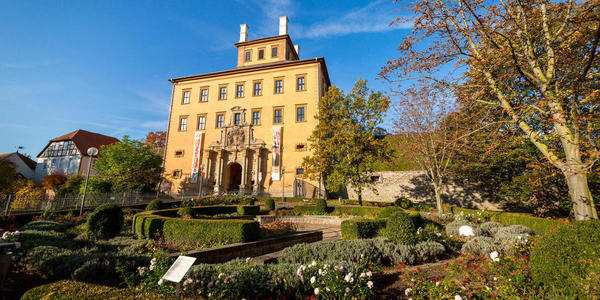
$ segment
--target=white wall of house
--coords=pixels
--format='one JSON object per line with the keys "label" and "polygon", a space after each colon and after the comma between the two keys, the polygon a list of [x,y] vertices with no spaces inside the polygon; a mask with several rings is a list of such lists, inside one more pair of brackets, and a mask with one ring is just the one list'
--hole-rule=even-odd
{"label": "white wall of house", "polygon": [[49,174],[56,173],[62,173],[68,176],[74,175],[78,174],[79,168],[81,162],[82,156],[80,155],[69,155],[71,156],[53,157],[42,157],[38,158],[37,164],[35,172],[35,181],[41,181],[42,177]]}
{"label": "white wall of house", "polygon": [[34,170],[30,169],[25,163],[16,153],[5,158],[5,160],[10,162],[14,165],[16,173],[19,174],[28,179],[33,179],[34,177]]}

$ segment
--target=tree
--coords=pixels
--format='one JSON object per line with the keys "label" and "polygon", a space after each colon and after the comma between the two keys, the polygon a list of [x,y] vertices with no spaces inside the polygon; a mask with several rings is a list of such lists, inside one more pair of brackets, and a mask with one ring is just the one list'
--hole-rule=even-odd
{"label": "tree", "polygon": [[[597,219],[598,217],[588,183],[588,174],[600,157],[598,145],[600,110],[598,72],[600,65],[598,57],[598,46],[600,39],[600,5],[597,1],[573,2],[560,2],[545,0],[528,1],[504,0],[499,2],[474,0],[416,1],[411,7],[415,17],[412,33],[403,39],[399,48],[401,55],[399,59],[388,62],[381,74],[384,78],[420,76],[429,78],[457,89],[463,97],[460,101],[479,104],[489,109],[491,118],[501,117],[517,126],[548,162],[561,172],[566,181],[576,220]],[[449,67],[464,72],[457,74],[448,71]],[[406,21],[400,17],[397,21]]]}
{"label": "tree", "polygon": [[131,140],[126,135],[121,142],[110,145],[101,146],[99,158],[94,168],[98,171],[98,176],[108,178],[112,183],[112,188],[114,192],[126,191],[147,192],[156,186],[160,179],[162,171],[162,160],[161,156],[152,151],[150,147],[137,140]]}
{"label": "tree", "polygon": [[156,131],[154,132],[150,132],[146,135],[144,144],[148,145],[154,152],[162,156],[163,155],[166,143],[166,132],[164,131]]}
{"label": "tree", "polygon": [[394,124],[398,135],[404,135],[410,142],[410,153],[413,160],[418,163],[433,187],[438,213],[443,214],[442,197],[442,191],[450,173],[449,165],[458,148],[462,145],[459,140],[468,134],[462,126],[462,121],[457,113],[457,105],[451,97],[445,93],[445,90],[438,87],[423,84],[421,86],[410,88],[403,92],[395,106],[396,116]]}
{"label": "tree", "polygon": [[42,177],[42,186],[46,189],[56,191],[63,185],[65,184],[67,180],[67,176],[65,174],[61,173],[52,173]]}
{"label": "tree", "polygon": [[382,124],[384,116],[390,104],[389,99],[380,92],[369,91],[366,84],[366,80],[358,80],[355,84],[351,93],[344,95],[343,91],[333,85],[319,103],[318,124],[309,139],[312,155],[304,158],[303,165],[306,171],[306,176],[312,179],[320,179],[321,173],[324,177],[327,189],[337,191],[345,188],[348,184],[357,192],[359,204],[362,205],[362,191],[365,187],[374,186],[368,174],[374,170],[374,165],[378,159],[386,159],[390,157],[387,141],[378,135],[378,126]]}
{"label": "tree", "polygon": [[10,162],[5,160],[0,160],[0,197],[8,197],[8,195],[12,193],[12,190],[15,179],[16,173],[14,165]]}

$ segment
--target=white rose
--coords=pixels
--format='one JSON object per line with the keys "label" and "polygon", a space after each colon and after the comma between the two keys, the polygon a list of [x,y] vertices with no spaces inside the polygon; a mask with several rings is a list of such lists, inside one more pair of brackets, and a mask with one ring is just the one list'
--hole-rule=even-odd
{"label": "white rose", "polygon": [[499,253],[495,250],[490,253],[490,257],[492,261],[496,262],[500,260],[499,257]]}
{"label": "white rose", "polygon": [[453,298],[456,300],[463,300],[463,298],[459,295],[457,295]]}
{"label": "white rose", "polygon": [[315,288],[314,290],[314,294],[317,295],[319,294],[319,288]]}

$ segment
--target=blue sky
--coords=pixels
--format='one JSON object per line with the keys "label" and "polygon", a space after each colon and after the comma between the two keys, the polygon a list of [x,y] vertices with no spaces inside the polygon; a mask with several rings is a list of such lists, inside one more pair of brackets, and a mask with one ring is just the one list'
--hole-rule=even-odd
{"label": "blue sky", "polygon": [[168,118],[171,88],[168,78],[212,72],[235,68],[237,50],[233,44],[239,40],[239,24],[246,23],[249,27],[249,40],[278,34],[278,16],[286,15],[290,18],[289,29],[293,42],[300,45],[300,59],[325,56],[332,82],[347,92],[359,77],[367,79],[372,89],[387,91],[389,86],[376,76],[386,61],[398,57],[397,47],[401,38],[409,32],[409,26],[387,26],[395,17],[404,13],[399,6],[389,1],[291,1],[285,0],[235,1],[16,1],[0,0],[0,142],[0,153],[14,152],[17,146],[25,146],[24,152],[36,156],[50,139],[77,129],[83,129],[121,138],[124,134],[141,140],[148,131],[165,130]]}

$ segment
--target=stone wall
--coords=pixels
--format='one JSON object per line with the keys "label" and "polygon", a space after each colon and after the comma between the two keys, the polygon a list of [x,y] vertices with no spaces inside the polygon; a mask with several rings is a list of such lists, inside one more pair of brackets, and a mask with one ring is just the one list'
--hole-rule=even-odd
{"label": "stone wall", "polygon": [[[414,202],[425,202],[434,203],[433,189],[426,176],[424,171],[384,171],[382,172],[375,172],[371,175],[375,183],[374,187],[377,192],[372,189],[363,190],[363,200],[373,201],[392,202],[399,198],[406,198]],[[447,184],[443,192],[443,201],[447,204],[454,204],[466,207],[474,207],[497,210],[497,205],[483,199],[480,193],[467,186],[460,186],[453,184]],[[355,191],[349,185],[347,188],[347,198],[352,199],[357,199],[358,197]]]}

